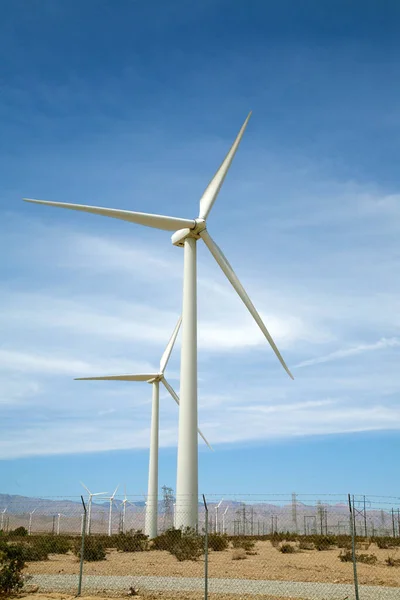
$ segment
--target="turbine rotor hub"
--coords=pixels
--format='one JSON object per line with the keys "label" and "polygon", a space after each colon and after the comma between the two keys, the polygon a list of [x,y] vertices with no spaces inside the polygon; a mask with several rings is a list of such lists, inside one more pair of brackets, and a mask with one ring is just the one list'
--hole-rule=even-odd
{"label": "turbine rotor hub", "polygon": [[206,229],[206,224],[205,219],[197,218],[194,222],[195,224],[193,228],[185,228],[177,231],[172,235],[171,240],[173,244],[180,247],[184,247],[184,240],[189,237],[192,238],[199,239],[201,232]]}

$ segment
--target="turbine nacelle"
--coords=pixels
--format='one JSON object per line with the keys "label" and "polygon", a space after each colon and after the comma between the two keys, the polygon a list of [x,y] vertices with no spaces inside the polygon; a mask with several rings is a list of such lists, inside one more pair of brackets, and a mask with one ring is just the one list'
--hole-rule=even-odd
{"label": "turbine nacelle", "polygon": [[171,237],[172,244],[179,247],[184,247],[184,242],[186,238],[190,237],[194,237],[195,239],[199,239],[202,231],[206,229],[206,223],[205,219],[197,218],[199,219],[195,219],[193,228],[184,228],[176,231]]}

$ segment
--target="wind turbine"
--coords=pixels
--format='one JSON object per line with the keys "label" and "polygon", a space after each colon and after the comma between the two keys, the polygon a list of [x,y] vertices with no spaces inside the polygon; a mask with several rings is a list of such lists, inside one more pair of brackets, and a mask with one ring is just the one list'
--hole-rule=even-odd
{"label": "wind turbine", "polygon": [[[179,414],[178,453],[176,497],[176,528],[187,527],[197,528],[198,522],[198,480],[197,401],[197,290],[196,251],[197,241],[201,238],[260,328],[288,375],[293,378],[276,345],[249,297],[222,251],[209,235],[206,227],[209,214],[220,190],[251,116],[251,112],[247,117],[225,158],[200,199],[200,209],[198,217],[194,219],[187,219],[108,208],[40,200],[24,199],[29,202],[64,208],[106,216],[154,228],[175,232],[172,236],[172,244],[184,248],[184,261],[181,364],[180,392],[181,402]],[[241,235],[234,232],[236,239]]]}
{"label": "wind turbine", "polygon": [[[160,365],[158,373],[129,375],[123,375],[77,378],[78,381],[97,380],[109,380],[147,382],[152,384],[152,402],[151,425],[151,432],[149,460],[148,493],[144,496],[146,508],[145,517],[145,534],[151,539],[157,536],[158,514],[158,465],[159,443],[159,384],[161,382],[178,405],[180,404],[179,398],[175,391],[165,378],[165,371],[175,343],[182,320],[180,316],[171,337],[161,358]],[[212,449],[210,445],[200,430],[196,429],[209,448]]]}
{"label": "wind turbine", "polygon": [[34,512],[35,514],[36,509],[36,507],[34,510],[29,513],[29,518],[28,531],[28,535],[31,535],[32,527],[32,519]]}
{"label": "wind turbine", "polygon": [[60,513],[58,513],[57,516],[57,535],[60,535],[60,520],[61,516],[65,516],[64,514]]}
{"label": "wind turbine", "polygon": [[129,501],[128,501],[126,493],[126,486],[124,486],[124,498],[122,502],[123,508],[122,530],[123,533],[125,533],[125,529],[126,513],[126,504],[130,504],[133,506],[135,505]]}
{"label": "wind turbine", "polygon": [[223,501],[223,497],[215,507],[215,532],[218,533],[218,512],[221,505]]}
{"label": "wind turbine", "polygon": [[225,510],[222,516],[222,529],[223,529],[222,533],[224,534],[226,533],[225,520],[225,516],[229,508],[229,505],[228,505]]}
{"label": "wind turbine", "polygon": [[89,495],[88,504],[88,509],[87,528],[87,532],[86,530],[87,535],[90,535],[91,531],[91,519],[92,505],[92,501],[93,497],[98,496],[100,496],[106,494],[107,492],[92,493],[85,485],[83,482],[80,482],[82,486],[86,489]]}
{"label": "wind turbine", "polygon": [[4,531],[4,516],[7,510],[7,508],[3,508],[5,509],[1,512],[1,523],[0,530],[3,531]]}
{"label": "wind turbine", "polygon": [[115,495],[119,487],[119,485],[118,485],[115,490],[113,494],[108,498],[110,505],[109,506],[109,515],[108,532],[108,536],[111,536],[112,534],[112,509]]}

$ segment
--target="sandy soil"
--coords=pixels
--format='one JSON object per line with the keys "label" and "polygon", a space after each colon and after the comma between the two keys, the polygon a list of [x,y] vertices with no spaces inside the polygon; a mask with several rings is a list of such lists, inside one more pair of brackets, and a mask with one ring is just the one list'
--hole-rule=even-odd
{"label": "sandy soil", "polygon": [[[257,554],[249,556],[244,560],[232,560],[232,549],[221,552],[209,552],[209,577],[282,580],[307,582],[352,583],[353,579],[352,563],[342,563],[338,557],[340,550],[336,548],[328,551],[303,551],[292,554],[282,554],[268,542],[257,542],[256,547]],[[202,577],[204,573],[204,559],[194,562],[190,561],[178,562],[175,557],[165,551],[155,551],[131,553],[125,553],[109,550],[105,561],[85,563],[84,571],[85,575],[126,575],[130,576],[141,575]],[[379,585],[400,587],[400,568],[386,566],[385,560],[389,555],[400,559],[400,550],[381,550],[372,544],[365,552],[375,554],[379,560],[375,566],[358,563],[358,573],[359,583],[365,585]],[[35,574],[79,574],[79,564],[74,554],[66,555],[50,555],[50,560],[41,562],[32,562],[28,564],[26,573]]]}

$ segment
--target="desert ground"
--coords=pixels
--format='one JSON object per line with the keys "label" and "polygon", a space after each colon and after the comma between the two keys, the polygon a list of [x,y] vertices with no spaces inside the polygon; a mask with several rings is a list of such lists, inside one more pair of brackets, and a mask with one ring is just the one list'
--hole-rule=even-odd
{"label": "desert ground", "polygon": [[[324,551],[304,550],[291,554],[283,554],[273,547],[269,541],[257,541],[255,548],[256,554],[249,555],[243,560],[233,560],[233,550],[229,549],[221,552],[210,551],[209,560],[209,577],[262,580],[271,580],[308,582],[353,583],[353,568],[350,562],[343,563],[338,558],[340,550],[336,548]],[[178,577],[202,577],[204,573],[204,557],[195,562],[189,561],[180,562],[167,551],[155,551],[124,553],[109,549],[106,560],[97,562],[85,562],[84,575],[124,575],[128,576],[143,575]],[[384,560],[389,556],[400,559],[400,549],[382,550],[372,544],[365,552],[375,554],[378,560],[376,565],[358,563],[358,573],[359,583],[363,585],[376,585],[400,587],[400,567],[388,567]],[[50,555],[49,561],[29,562],[25,571],[30,574],[79,574],[79,562],[73,554],[63,555]]]}

